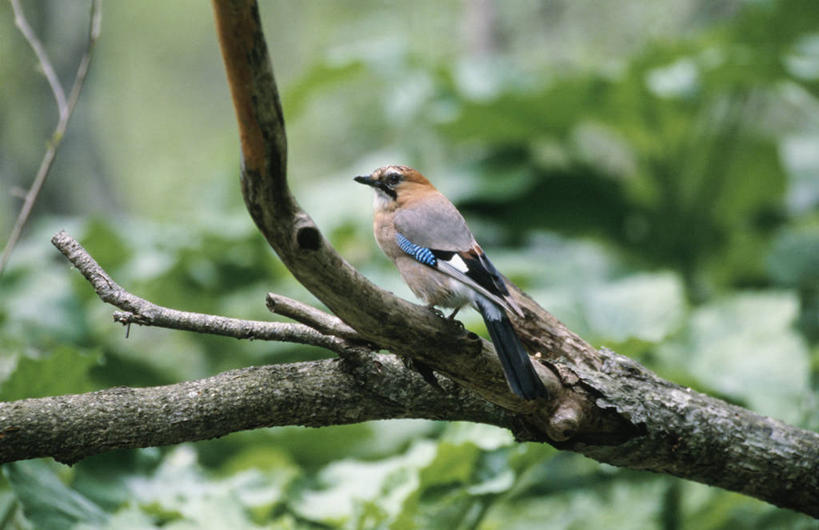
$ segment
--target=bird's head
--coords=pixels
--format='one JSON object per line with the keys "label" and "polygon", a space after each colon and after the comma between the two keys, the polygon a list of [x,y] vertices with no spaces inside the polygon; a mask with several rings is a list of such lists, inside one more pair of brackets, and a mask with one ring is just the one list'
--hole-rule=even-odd
{"label": "bird's head", "polygon": [[369,175],[353,177],[355,181],[373,187],[376,193],[376,205],[384,208],[395,207],[423,194],[436,191],[430,182],[419,172],[407,166],[391,165],[377,168]]}

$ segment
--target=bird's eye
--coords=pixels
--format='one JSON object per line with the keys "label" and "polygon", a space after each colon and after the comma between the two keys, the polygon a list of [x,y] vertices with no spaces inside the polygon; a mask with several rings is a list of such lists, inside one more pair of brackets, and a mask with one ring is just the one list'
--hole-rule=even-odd
{"label": "bird's eye", "polygon": [[398,174],[396,173],[392,173],[387,176],[387,183],[389,186],[393,186],[397,185],[400,181],[402,177]]}

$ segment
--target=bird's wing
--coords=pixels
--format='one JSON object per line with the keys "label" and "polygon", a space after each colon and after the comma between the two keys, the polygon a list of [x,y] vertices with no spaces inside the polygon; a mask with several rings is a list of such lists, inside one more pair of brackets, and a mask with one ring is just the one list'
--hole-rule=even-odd
{"label": "bird's wing", "polygon": [[396,241],[400,248],[419,262],[431,267],[471,287],[497,304],[522,316],[521,310],[510,296],[503,278],[475,241],[462,216],[449,201],[442,197],[443,201],[433,205],[428,201],[422,207],[404,208],[395,215]]}
{"label": "bird's wing", "polygon": [[511,311],[522,317],[523,312],[511,296],[501,275],[477,244],[472,250],[465,252],[452,252],[430,249],[431,254],[438,259],[438,270],[472,287],[479,286],[477,290],[506,309]]}
{"label": "bird's wing", "polygon": [[433,248],[450,251],[467,251],[475,245],[475,240],[464,219],[458,211],[443,195],[436,194],[426,197],[421,201],[404,207],[397,211],[394,218],[395,228],[413,243],[428,248]]}

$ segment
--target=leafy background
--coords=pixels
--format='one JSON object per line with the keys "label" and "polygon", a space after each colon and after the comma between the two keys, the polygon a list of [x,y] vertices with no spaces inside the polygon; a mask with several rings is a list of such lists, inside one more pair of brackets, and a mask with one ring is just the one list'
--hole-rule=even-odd
{"label": "leafy background", "polygon": [[[341,253],[379,285],[412,298],[370,236],[370,195],[350,178],[389,162],[417,166],[463,209],[474,231],[499,268],[588,341],[634,357],[664,377],[808,429],[819,429],[819,14],[814,0],[723,0],[491,2],[279,2],[265,2],[261,9],[288,120],[291,183],[297,196]],[[327,357],[326,352],[297,345],[240,341],[159,329],[133,328],[128,340],[87,285],[47,243],[53,232],[65,227],[128,289],[163,306],[265,320],[264,295],[268,290],[315,302],[289,275],[253,227],[239,196],[237,134],[209,8],[199,2],[105,3],[103,31],[87,87],[28,231],[0,282],[0,399],[9,400],[129,385],[155,385],[208,376],[233,367]],[[322,429],[280,428],[243,432],[206,442],[105,454],[68,467],[44,459],[5,465],[0,480],[0,528],[742,528],[818,528],[815,521],[743,496],[664,476],[618,469],[542,445],[514,443],[507,431],[480,425],[423,421],[391,421]],[[8,234],[19,206],[14,190],[29,186],[56,118],[50,95],[7,5],[0,6],[0,233]],[[51,0],[24,4],[64,80],[69,78],[84,45],[88,6]],[[480,318],[467,311],[466,325],[481,332]]]}

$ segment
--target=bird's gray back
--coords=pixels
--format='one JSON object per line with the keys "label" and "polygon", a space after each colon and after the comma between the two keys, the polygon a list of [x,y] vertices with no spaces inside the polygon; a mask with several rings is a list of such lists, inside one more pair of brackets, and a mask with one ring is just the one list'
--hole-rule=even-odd
{"label": "bird's gray back", "polygon": [[435,198],[430,198],[405,207],[397,212],[394,219],[396,230],[402,234],[413,243],[432,249],[455,251],[465,251],[471,249],[475,244],[475,240],[464,219],[450,201],[440,194],[436,194]]}

